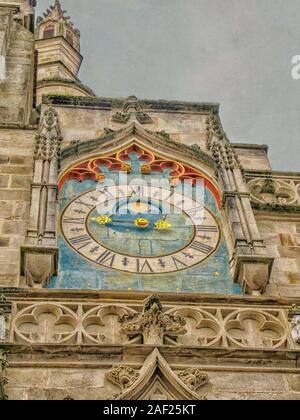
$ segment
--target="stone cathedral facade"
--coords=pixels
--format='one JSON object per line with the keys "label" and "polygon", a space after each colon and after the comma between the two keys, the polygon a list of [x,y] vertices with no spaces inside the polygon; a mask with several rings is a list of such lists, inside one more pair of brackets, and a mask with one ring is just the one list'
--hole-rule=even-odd
{"label": "stone cathedral facade", "polygon": [[[77,78],[82,59],[80,52],[80,34],[57,0],[40,18],[35,18],[35,0],[0,0],[0,57],[1,63],[0,98],[0,399],[186,400],[219,399],[300,399],[300,173],[273,171],[269,163],[267,146],[231,142],[222,128],[218,104],[139,99],[134,96],[123,98],[100,98]],[[186,206],[182,212],[175,211],[184,201]],[[114,211],[104,211],[112,201]],[[200,185],[201,199],[194,194]],[[147,187],[154,184],[151,195]]]}

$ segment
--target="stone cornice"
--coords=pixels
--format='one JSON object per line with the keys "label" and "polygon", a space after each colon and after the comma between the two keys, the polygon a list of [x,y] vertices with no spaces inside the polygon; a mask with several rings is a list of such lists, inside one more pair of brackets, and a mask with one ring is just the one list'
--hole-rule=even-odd
{"label": "stone cornice", "polygon": [[267,145],[254,144],[244,143],[231,143],[233,148],[238,149],[258,150],[261,150],[266,152],[267,154],[269,150],[269,146]]}
{"label": "stone cornice", "polygon": [[[152,292],[124,291],[105,291],[66,289],[43,289],[21,288],[0,288],[0,296],[4,295],[8,301],[20,301],[24,300],[45,301],[61,301],[76,302],[85,300],[91,303],[111,303],[111,302],[142,305],[147,297],[148,299]],[[267,296],[250,296],[228,295],[217,295],[190,293],[161,292],[156,294],[164,304],[184,305],[192,306],[201,304],[202,305],[243,306],[254,306],[278,308],[289,310],[293,304],[300,306],[300,298],[282,298]]]}
{"label": "stone cornice", "polygon": [[[85,108],[101,108],[109,110],[116,108],[122,108],[129,99],[124,98],[90,97],[79,97],[63,95],[43,95],[43,103],[48,104],[50,103],[57,106],[84,107]],[[218,114],[219,110],[219,104],[211,103],[184,102],[178,101],[155,100],[142,99],[138,101],[142,104],[144,111],[174,112],[187,112],[202,113],[204,112]]]}
{"label": "stone cornice", "polygon": [[245,172],[245,176],[250,178],[261,178],[268,177],[266,178],[274,177],[289,178],[287,179],[294,178],[300,178],[300,172],[288,171],[265,170],[248,170],[248,168]]}
{"label": "stone cornice", "polygon": [[258,211],[269,212],[277,212],[283,214],[295,214],[300,215],[300,205],[289,205],[271,204],[267,204],[253,203],[252,201],[252,208]]}
{"label": "stone cornice", "polygon": [[[140,368],[144,363],[137,360],[150,354],[158,346],[133,345],[129,346],[123,345],[108,345],[104,346],[80,345],[33,344],[29,345],[15,344],[2,344],[2,349],[9,354],[9,362],[11,367],[49,367],[84,368],[111,367],[112,363],[120,363],[120,360],[128,360],[126,364],[133,368]],[[279,349],[275,350],[252,349],[214,348],[190,347],[182,346],[174,347],[166,346],[159,346],[159,350],[164,357],[170,360],[170,366],[174,369],[186,368],[191,358],[197,358],[199,367],[203,367],[207,371],[239,371],[258,372],[299,373],[299,365],[300,351]],[[18,355],[22,355],[22,359],[19,359]]]}
{"label": "stone cornice", "polygon": [[75,88],[79,89],[85,92],[86,94],[95,96],[95,93],[87,86],[83,84],[80,80],[76,78],[76,80],[72,80],[61,78],[50,78],[46,79],[43,79],[39,81],[38,82],[38,88],[41,88],[45,86],[62,85],[68,85]]}

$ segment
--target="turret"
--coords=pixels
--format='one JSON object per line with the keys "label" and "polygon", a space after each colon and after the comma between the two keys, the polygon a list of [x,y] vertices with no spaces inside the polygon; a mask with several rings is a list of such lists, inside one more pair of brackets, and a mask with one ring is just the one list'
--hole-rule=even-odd
{"label": "turret", "polygon": [[63,9],[59,0],[55,0],[54,5],[49,7],[42,17],[37,18],[36,37],[36,49],[38,53],[38,102],[40,102],[42,94],[65,94],[77,96],[89,96],[93,95],[93,91],[82,85],[77,77],[83,58],[80,53],[80,31],[76,29],[70,18]]}

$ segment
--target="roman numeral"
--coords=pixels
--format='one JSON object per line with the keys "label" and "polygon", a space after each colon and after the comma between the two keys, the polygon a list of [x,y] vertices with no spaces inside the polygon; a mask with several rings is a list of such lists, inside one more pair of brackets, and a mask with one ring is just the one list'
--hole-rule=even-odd
{"label": "roman numeral", "polygon": [[108,187],[103,188],[105,189],[98,191],[101,193],[99,194],[103,194],[108,198],[115,198],[117,197],[108,191]]}
{"label": "roman numeral", "polygon": [[143,196],[144,194],[144,187],[142,184],[141,186],[137,186],[133,187],[134,186],[129,186],[130,188],[131,193],[130,194],[131,197],[138,195],[139,196]]}
{"label": "roman numeral", "polygon": [[94,206],[88,203],[83,202],[83,201],[79,199],[75,201],[75,203],[86,207],[89,209],[93,209],[94,207]]}
{"label": "roman numeral", "polygon": [[213,249],[214,248],[210,246],[199,242],[197,241],[196,241],[189,247],[192,249],[196,251],[203,252],[201,253],[207,254],[211,253]]}
{"label": "roman numeral", "polygon": [[198,225],[198,230],[202,232],[209,232],[213,233],[218,232],[218,228],[215,226],[208,226],[200,225],[199,227]]}
{"label": "roman numeral", "polygon": [[189,266],[178,259],[173,256],[172,255],[172,259],[175,266],[177,270],[181,270],[183,266],[184,267],[188,267]]}
{"label": "roman numeral", "polygon": [[203,206],[199,206],[197,207],[192,208],[184,211],[186,212],[186,213],[190,215],[196,215],[197,212],[199,211],[199,212],[204,210],[204,207]]}
{"label": "roman numeral", "polygon": [[84,224],[85,219],[83,218],[74,218],[66,216],[64,216],[63,221],[63,223],[68,224],[77,224],[81,225]]}
{"label": "roman numeral", "polygon": [[116,254],[115,254],[110,251],[107,250],[101,254],[96,260],[96,262],[100,264],[103,264],[110,263],[106,265],[109,265],[112,269],[115,260]]}
{"label": "roman numeral", "polygon": [[137,272],[140,273],[147,272],[148,269],[148,272],[154,273],[154,272],[148,260],[145,260],[143,264],[142,264],[140,259],[137,259]]}
{"label": "roman numeral", "polygon": [[[92,244],[93,242],[90,237],[90,236],[86,234],[70,239],[69,238],[69,242],[76,247],[77,250],[80,250],[88,245]],[[79,246],[79,247],[76,246],[80,245]]]}

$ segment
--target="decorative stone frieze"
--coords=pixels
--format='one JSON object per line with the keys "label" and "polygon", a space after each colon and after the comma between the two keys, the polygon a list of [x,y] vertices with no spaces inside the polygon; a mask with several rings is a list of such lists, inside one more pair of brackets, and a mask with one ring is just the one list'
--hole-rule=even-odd
{"label": "decorative stone frieze", "polygon": [[11,339],[17,343],[32,344],[36,343],[51,344],[92,344],[96,345],[111,344],[120,344],[127,341],[127,337],[122,335],[118,320],[122,317],[130,315],[134,312],[128,308],[120,306],[108,305],[90,305],[86,306],[80,305],[61,304],[46,302],[45,303],[22,305],[16,305],[17,314],[13,321],[13,326],[11,332]]}
{"label": "decorative stone frieze", "polygon": [[155,296],[151,296],[145,304],[142,314],[133,314],[127,315],[120,319],[121,327],[121,331],[133,340],[139,339],[141,336],[144,344],[161,345],[166,342],[175,344],[177,337],[186,333],[186,331],[184,327],[186,323],[183,317],[178,315],[173,316],[168,314],[164,314],[160,300]]}
{"label": "decorative stone frieze", "polygon": [[8,341],[17,344],[30,344],[91,345],[95,346],[110,345],[129,345],[136,344],[152,346],[174,345],[187,347],[241,349],[249,350],[253,349],[282,350],[295,348],[296,335],[299,334],[299,319],[300,313],[294,313],[288,317],[288,312],[284,309],[261,308],[254,306],[250,308],[231,305],[231,307],[210,305],[200,306],[168,306],[163,312],[162,305],[154,295],[147,302],[142,311],[138,307],[132,308],[124,305],[75,302],[71,303],[57,302],[13,302],[12,311]]}
{"label": "decorative stone frieze", "polygon": [[255,203],[259,204],[280,205],[286,206],[298,204],[298,196],[296,186],[288,182],[282,180],[271,178],[257,178],[249,181],[248,185],[250,192],[251,196],[251,200]]}

